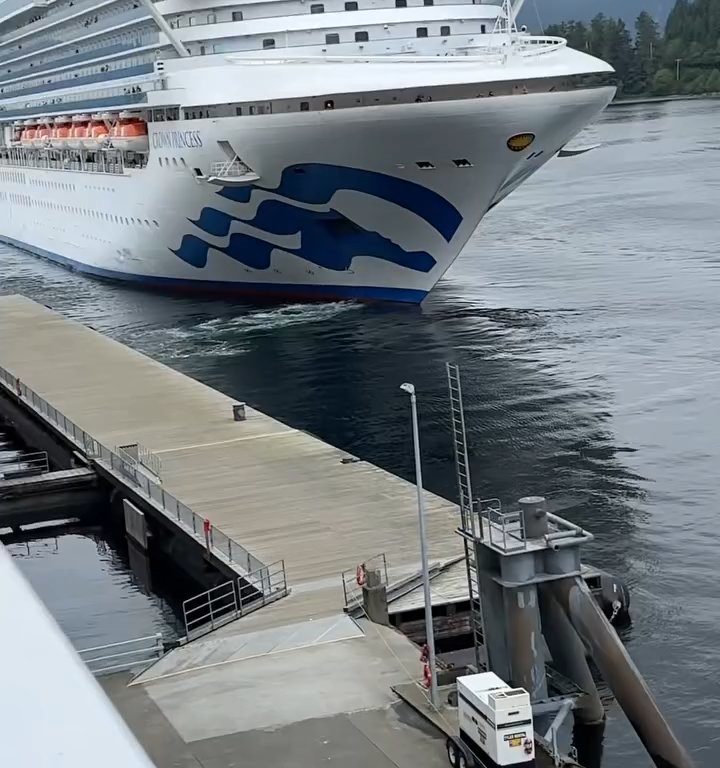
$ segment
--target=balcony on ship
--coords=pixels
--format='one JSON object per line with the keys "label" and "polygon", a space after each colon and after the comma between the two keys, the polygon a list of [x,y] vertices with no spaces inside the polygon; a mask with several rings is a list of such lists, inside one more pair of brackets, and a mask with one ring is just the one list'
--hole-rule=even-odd
{"label": "balcony on ship", "polygon": [[236,155],[233,159],[229,160],[214,162],[210,165],[209,171],[205,175],[199,167],[194,169],[195,177],[197,181],[204,182],[220,186],[242,186],[254,183],[261,177],[257,174],[238,157]]}

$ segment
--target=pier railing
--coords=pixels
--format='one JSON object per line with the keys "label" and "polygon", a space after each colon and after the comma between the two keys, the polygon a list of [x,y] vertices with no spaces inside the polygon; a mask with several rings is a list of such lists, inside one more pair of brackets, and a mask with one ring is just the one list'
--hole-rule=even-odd
{"label": "pier railing", "polygon": [[[57,429],[90,458],[130,484],[138,495],[143,497],[219,559],[244,572],[244,578],[257,578],[257,574],[274,569],[275,565],[267,566],[236,541],[232,539],[180,501],[138,468],[137,462],[125,450],[122,456],[106,447],[78,426],[7,370],[0,365],[0,383]],[[271,590],[266,596],[275,600],[278,596],[269,580],[259,580],[258,584]],[[282,579],[287,591],[283,562],[282,569]]]}
{"label": "pier railing", "polygon": [[227,623],[250,613],[274,601],[287,594],[287,585],[284,561],[279,561],[268,566],[263,566],[254,572],[216,586],[183,602],[183,616],[187,641],[192,640],[208,633]]}
{"label": "pier railing", "polygon": [[363,604],[363,593],[362,588],[367,571],[376,570],[380,572],[381,581],[385,586],[389,585],[387,562],[385,554],[381,553],[366,559],[353,570],[342,571],[341,578],[344,598],[345,610],[351,611]]}
{"label": "pier railing", "polygon": [[43,474],[49,472],[49,460],[47,452],[37,452],[31,453],[23,454],[13,461],[5,463],[0,463],[0,479],[9,479],[16,477]]}
{"label": "pier railing", "polygon": [[163,656],[164,650],[162,634],[157,634],[126,641],[78,650],[78,654],[93,674],[97,676],[123,671],[133,671],[149,665]]}

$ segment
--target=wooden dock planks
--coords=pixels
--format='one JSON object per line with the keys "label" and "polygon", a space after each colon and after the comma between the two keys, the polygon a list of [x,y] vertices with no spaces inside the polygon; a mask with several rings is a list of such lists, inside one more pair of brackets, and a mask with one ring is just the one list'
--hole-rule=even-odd
{"label": "wooden dock planks", "polygon": [[[233,399],[22,296],[0,296],[0,364],[107,447],[137,442],[161,456],[163,487],[267,564],[285,558],[290,587],[326,593],[329,610],[342,608],[340,572],[379,552],[385,552],[390,569],[409,571],[418,567],[419,559],[415,486],[366,462],[343,463],[349,454],[248,407],[246,421],[235,422],[232,415]],[[460,554],[455,504],[426,493],[431,559],[445,561]],[[337,590],[326,588],[336,578]]]}

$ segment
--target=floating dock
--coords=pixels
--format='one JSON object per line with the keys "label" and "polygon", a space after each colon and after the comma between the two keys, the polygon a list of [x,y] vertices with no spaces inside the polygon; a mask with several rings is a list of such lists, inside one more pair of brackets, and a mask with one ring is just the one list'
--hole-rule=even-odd
{"label": "floating dock", "polygon": [[[23,388],[23,400],[35,407],[41,398],[40,416],[62,417],[89,438],[113,452],[115,446],[140,445],[161,464],[160,478],[147,471],[153,500],[161,491],[212,525],[214,548],[226,552],[225,537],[231,540],[230,552],[241,573],[254,565],[283,561],[291,594],[281,612],[294,619],[328,615],[343,608],[340,574],[382,550],[392,574],[415,573],[419,567],[415,487],[410,483],[274,419],[172,369],[22,296],[0,297],[0,361],[7,395]],[[461,554],[455,505],[432,494],[426,494],[431,558],[439,562],[449,561]],[[231,548],[234,542],[251,555],[248,568]],[[406,405],[398,392],[398,408]],[[123,477],[122,465],[115,474]]]}

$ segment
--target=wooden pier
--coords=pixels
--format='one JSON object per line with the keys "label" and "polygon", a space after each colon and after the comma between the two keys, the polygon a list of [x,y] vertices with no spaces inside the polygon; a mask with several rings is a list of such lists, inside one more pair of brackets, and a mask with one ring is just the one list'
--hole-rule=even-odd
{"label": "wooden pier", "polygon": [[[62,415],[106,447],[140,444],[161,461],[161,487],[266,564],[284,560],[292,597],[272,607],[277,621],[331,614],[344,607],[340,574],[380,552],[385,554],[391,574],[405,575],[419,569],[416,493],[412,484],[247,406],[245,420],[236,420],[233,411],[238,401],[24,297],[0,296],[0,364],[17,382],[35,392]],[[446,562],[461,554],[455,505],[430,493],[426,494],[431,561]],[[408,441],[397,448],[411,450],[408,412]],[[407,408],[406,400],[398,393],[398,408]],[[5,381],[6,394],[12,396],[13,388]]]}

